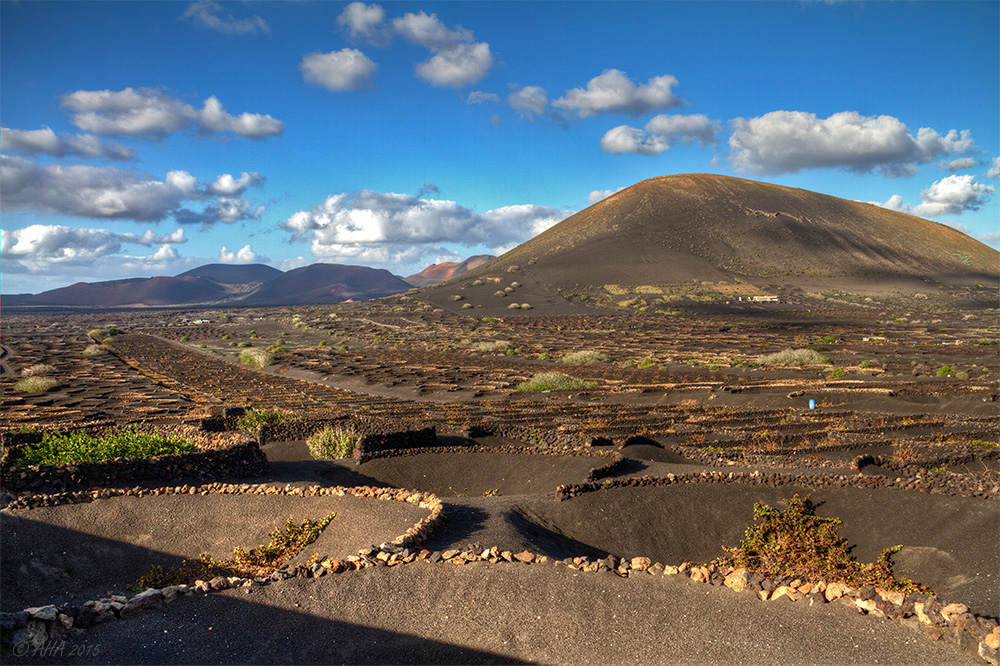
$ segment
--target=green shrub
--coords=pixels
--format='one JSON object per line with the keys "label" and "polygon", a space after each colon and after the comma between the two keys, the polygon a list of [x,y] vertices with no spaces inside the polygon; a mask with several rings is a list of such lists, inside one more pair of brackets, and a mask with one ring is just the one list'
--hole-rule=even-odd
{"label": "green shrub", "polygon": [[17,461],[20,465],[34,465],[88,462],[120,458],[146,458],[161,455],[198,451],[197,446],[182,438],[132,430],[114,430],[98,437],[82,432],[64,434],[59,431],[44,433],[42,442],[25,447]]}
{"label": "green shrub", "polygon": [[248,553],[238,546],[234,550],[234,556],[230,559],[219,561],[202,552],[198,561],[183,560],[180,566],[166,569],[159,565],[153,565],[148,572],[139,578],[134,589],[140,591],[184,584],[193,585],[196,580],[209,580],[218,576],[248,578],[266,578],[301,551],[304,547],[315,541],[336,514],[331,513],[319,521],[303,520],[299,526],[290,515],[283,533],[277,526],[272,532],[269,543],[254,548]]}
{"label": "green shrub", "polygon": [[451,296],[451,298],[454,302],[458,302],[464,300],[464,296],[459,294],[455,294]]}
{"label": "green shrub", "polygon": [[790,349],[761,357],[757,362],[762,365],[791,365],[796,366],[822,364],[830,364],[831,362],[829,358],[813,350],[807,349]]}
{"label": "green shrub", "polygon": [[242,363],[253,365],[262,368],[275,364],[275,358],[273,354],[260,349],[246,349],[240,353],[239,358]]}
{"label": "green shrub", "polygon": [[522,284],[521,283],[517,281],[513,281],[510,285],[513,289],[521,288]]}
{"label": "green shrub", "polygon": [[556,372],[542,372],[535,374],[531,379],[517,385],[516,390],[524,392],[531,392],[557,390],[574,390],[594,388],[599,382],[593,381],[579,380],[570,376]]}
{"label": "green shrub", "polygon": [[291,422],[300,420],[299,417],[280,410],[270,409],[256,409],[252,408],[245,411],[237,420],[237,429],[241,432],[249,434],[255,434],[260,426],[268,424],[274,424],[284,422]]}
{"label": "green shrub", "polygon": [[561,362],[565,364],[574,365],[588,365],[600,362],[606,362],[609,360],[607,355],[603,353],[595,351],[578,351],[566,355],[562,357]]}
{"label": "green shrub", "polygon": [[832,344],[836,343],[837,339],[834,335],[826,335],[818,340],[818,344]]}
{"label": "green shrub", "polygon": [[961,381],[964,381],[969,380],[970,376],[967,372],[962,371],[958,371],[960,372],[955,373],[955,378]]}
{"label": "green shrub", "polygon": [[27,393],[44,393],[61,385],[60,381],[54,378],[45,376],[33,376],[23,378],[16,383],[14,387],[16,391]]}
{"label": "green shrub", "polygon": [[497,318],[492,317],[488,316],[484,316],[481,321],[482,321],[486,323],[495,323],[499,321]]}
{"label": "green shrub", "polygon": [[649,367],[655,364],[655,362],[651,357],[646,357],[637,362],[637,367],[641,369]]}
{"label": "green shrub", "polygon": [[951,367],[947,365],[943,365],[937,370],[936,375],[939,377],[945,377],[954,373]]}
{"label": "green shrub", "polygon": [[865,360],[860,363],[860,367],[865,368],[872,367],[877,365],[876,361],[872,360]]}
{"label": "green shrub", "polygon": [[184,335],[180,337],[179,341],[183,342],[187,342],[190,340],[189,336],[185,335]]}
{"label": "green shrub", "polygon": [[538,355],[537,359],[542,360],[549,360],[551,357],[549,353],[547,352],[543,352],[539,354]]}
{"label": "green shrub", "polygon": [[480,279],[476,279],[472,284],[472,286],[481,286],[485,283]]}
{"label": "green shrub", "polygon": [[102,329],[93,329],[88,332],[87,336],[98,341],[107,335],[106,331]]}
{"label": "green shrub", "polygon": [[528,303],[524,303],[520,305],[520,309],[525,310],[531,310],[532,306]]}
{"label": "green shrub", "polygon": [[838,518],[828,518],[815,515],[815,507],[809,500],[796,494],[793,498],[783,500],[787,508],[780,510],[757,502],[754,506],[754,525],[749,526],[739,547],[722,547],[731,555],[715,560],[716,566],[729,566],[746,569],[760,579],[778,577],[799,578],[806,582],[842,582],[857,588],[873,585],[887,590],[909,592],[926,590],[905,577],[897,580],[892,575],[890,556],[900,550],[902,546],[885,549],[874,564],[862,564],[852,558],[848,542],[836,532],[842,521]]}
{"label": "green shrub", "polygon": [[521,305],[516,303],[512,303],[508,305],[508,309],[510,310],[514,310],[521,309]]}
{"label": "green shrub", "polygon": [[241,348],[249,348],[253,346],[251,342],[247,341],[243,341],[245,342],[240,342],[236,345]]}
{"label": "green shrub", "polygon": [[307,445],[312,456],[316,459],[322,460],[350,458],[353,454],[354,448],[362,437],[353,430],[339,427],[335,428],[327,426],[307,438]]}
{"label": "green shrub", "polygon": [[846,376],[847,372],[843,369],[839,368],[834,368],[829,370],[829,377],[834,378],[840,378]]}
{"label": "green shrub", "polygon": [[91,344],[86,347],[82,352],[83,355],[88,356],[95,356],[100,355],[106,352],[106,348],[102,345],[98,344]]}
{"label": "green shrub", "polygon": [[505,351],[511,347],[509,341],[497,340],[491,341],[483,341],[475,344],[473,348],[478,351],[487,352],[496,352]]}
{"label": "green shrub", "polygon": [[471,303],[464,303],[460,308],[464,310],[471,309],[474,307]]}
{"label": "green shrub", "polygon": [[55,373],[56,369],[52,365],[46,364],[38,364],[22,369],[21,374],[22,377],[37,377],[48,376]]}
{"label": "green shrub", "polygon": [[494,296],[499,297],[506,297],[507,293],[506,292],[502,290],[497,290],[499,291],[494,292]]}

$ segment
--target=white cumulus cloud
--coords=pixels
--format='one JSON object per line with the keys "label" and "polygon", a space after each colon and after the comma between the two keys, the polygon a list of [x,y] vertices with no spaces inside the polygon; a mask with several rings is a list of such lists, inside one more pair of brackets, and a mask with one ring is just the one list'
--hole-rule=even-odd
{"label": "white cumulus cloud", "polygon": [[888,176],[912,175],[921,164],[945,155],[956,155],[977,150],[969,132],[952,130],[943,136],[930,128],[921,128],[913,136],[904,123],[891,115],[865,116],[853,111],[836,113],[825,119],[818,118],[815,114],[795,111],[774,111],[758,117],[748,119],[738,118],[732,121],[733,132],[730,138],[731,161],[738,170],[768,174],[791,173],[814,168],[843,168],[857,172],[877,171]]}
{"label": "white cumulus cloud", "polygon": [[[0,229],[0,260],[3,264],[3,270],[13,273],[48,273],[90,267],[96,263],[118,259],[154,264],[179,256],[173,245],[186,242],[182,229],[162,236],[148,230],[143,234],[117,233],[104,229],[77,228],[59,225],[35,225],[9,231]],[[151,254],[137,257],[122,254],[126,243],[149,247],[158,244],[158,249]]]}
{"label": "white cumulus cloud", "polygon": [[594,190],[589,193],[586,200],[588,205],[592,205],[626,188],[624,187],[620,187],[615,190]]}
{"label": "white cumulus cloud", "polygon": [[720,124],[701,114],[689,115],[676,115],[662,114],[654,117],[641,129],[623,125],[611,129],[602,137],[601,144],[602,151],[614,154],[633,153],[647,155],[654,155],[664,152],[676,143],[690,143],[697,142],[704,146],[714,145],[716,141],[715,135],[720,129]]}
{"label": "white cumulus cloud", "polygon": [[470,104],[477,104],[490,103],[497,104],[503,102],[499,95],[492,93],[477,90],[469,93],[465,103]]}
{"label": "white cumulus cloud", "polygon": [[405,194],[377,192],[366,190],[356,193],[344,193],[328,196],[324,202],[294,214],[279,226],[291,233],[293,240],[310,241],[313,256],[388,265],[413,262],[420,258],[443,253],[441,243],[457,244],[469,247],[479,245],[496,246],[508,243],[520,243],[552,226],[573,213],[532,204],[505,206],[481,214],[450,200],[424,199]]}
{"label": "white cumulus cloud", "polygon": [[373,77],[379,66],[358,50],[349,48],[344,49],[327,53],[312,53],[304,56],[300,64],[300,69],[305,80],[318,84],[332,91],[356,91],[370,89],[374,84]]}
{"label": "white cumulus cloud", "polygon": [[77,91],[64,95],[60,105],[71,112],[71,122],[81,129],[98,134],[123,135],[161,139],[171,134],[195,126],[200,134],[208,135],[229,131],[244,138],[260,139],[281,135],[285,127],[284,123],[266,114],[244,113],[235,117],[225,111],[221,102],[214,96],[208,97],[201,110],[161,92],[149,89],[134,89],[130,87],[119,91]]}
{"label": "white cumulus cloud", "polygon": [[220,262],[232,264],[243,264],[267,261],[267,258],[262,257],[255,252],[249,243],[238,250],[234,251],[229,250],[226,246],[222,246],[218,258]]}
{"label": "white cumulus cloud", "polygon": [[1000,178],[1000,157],[994,157],[990,168],[987,173],[987,177],[992,178]]}
{"label": "white cumulus cloud", "polygon": [[238,19],[230,15],[220,16],[223,7],[217,2],[205,0],[190,4],[181,18],[191,21],[194,25],[226,34],[235,34],[266,33],[270,31],[270,27],[266,20],[257,15],[247,18]]}
{"label": "white cumulus cloud", "polygon": [[604,113],[623,113],[633,115],[639,115],[658,110],[665,110],[681,105],[684,101],[673,94],[672,89],[679,82],[671,74],[650,78],[646,84],[637,85],[622,71],[615,69],[607,69],[600,75],[590,80],[585,88],[576,88],[566,91],[564,96],[552,102],[552,106],[576,113],[578,117],[585,118]]}
{"label": "white cumulus cloud", "polygon": [[0,149],[7,151],[14,151],[32,155],[40,153],[58,157],[74,156],[84,158],[103,158],[126,161],[134,159],[134,150],[117,143],[105,143],[94,135],[84,134],[59,137],[49,127],[37,130],[22,130],[7,128],[0,128]]}
{"label": "white cumulus cloud", "polygon": [[385,45],[390,38],[385,21],[385,10],[377,4],[367,5],[363,2],[356,1],[347,5],[337,19],[337,23],[345,29],[350,37],[354,39],[362,38],[375,45]]}
{"label": "white cumulus cloud", "polygon": [[920,193],[921,203],[914,206],[907,204],[900,195],[896,194],[883,203],[870,202],[885,208],[924,217],[937,217],[947,215],[958,215],[965,211],[976,211],[997,191],[994,186],[974,182],[974,175],[951,175],[935,182]]}
{"label": "white cumulus cloud", "polygon": [[[3,210],[33,210],[39,212],[102,219],[117,219],[154,222],[173,216],[178,222],[209,224],[216,222],[232,222],[259,217],[263,207],[255,207],[240,197],[246,187],[258,186],[265,180],[260,174],[243,172],[238,179],[224,173],[209,185],[201,186],[193,175],[185,171],[169,171],[161,182],[126,170],[86,165],[68,166],[53,164],[41,166],[19,157],[0,155],[0,187],[3,191],[0,206]],[[196,212],[183,207],[187,201],[205,206],[203,211]]]}
{"label": "white cumulus cloud", "polygon": [[475,41],[473,32],[459,26],[451,30],[439,20],[436,14],[427,14],[422,11],[418,13],[408,13],[392,20],[393,29],[406,40],[424,47],[434,54],[430,59],[416,65],[415,70],[418,76],[436,86],[460,88],[478,81],[485,77],[493,66],[494,59],[488,43]]}
{"label": "white cumulus cloud", "polygon": [[534,115],[541,116],[545,116],[549,102],[547,95],[547,91],[543,88],[536,86],[527,86],[516,89],[509,94],[507,100],[512,109],[520,115],[527,118],[533,118]]}

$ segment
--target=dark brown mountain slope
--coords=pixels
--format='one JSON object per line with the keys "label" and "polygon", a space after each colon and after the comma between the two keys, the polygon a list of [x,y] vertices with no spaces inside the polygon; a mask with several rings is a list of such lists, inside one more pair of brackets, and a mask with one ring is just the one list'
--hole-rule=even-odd
{"label": "dark brown mountain slope", "polygon": [[230,295],[227,287],[207,278],[190,276],[138,278],[89,283],[81,282],[67,287],[51,290],[29,297],[23,304],[30,305],[109,307],[122,305],[137,306],[159,306],[214,302],[225,299]]}
{"label": "dark brown mountain slope", "polygon": [[[871,205],[797,189],[718,175],[694,174],[659,177],[643,181],[572,216],[486,266],[471,271],[451,285],[469,287],[474,280],[483,279],[487,290],[515,279],[538,290],[573,290],[581,286],[609,284],[627,286],[689,284],[693,281],[742,282],[765,288],[806,287],[813,289],[842,289],[864,293],[928,290],[927,282],[952,285],[998,284],[1000,253],[945,225]],[[513,265],[518,267],[516,277],[506,274]]]}

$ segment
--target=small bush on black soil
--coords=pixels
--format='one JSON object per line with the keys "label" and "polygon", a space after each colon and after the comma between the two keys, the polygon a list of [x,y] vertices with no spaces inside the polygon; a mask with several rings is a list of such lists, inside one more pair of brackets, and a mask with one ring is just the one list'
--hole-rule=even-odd
{"label": "small bush on black soil", "polygon": [[97,344],[90,344],[83,350],[82,354],[86,356],[95,356],[100,355],[106,352],[106,348],[101,345]]}
{"label": "small bush on black soil", "polygon": [[237,419],[237,429],[241,432],[249,434],[255,434],[260,426],[268,424],[274,424],[284,422],[291,422],[300,420],[299,417],[280,410],[270,409],[252,409],[245,410],[244,414]]}
{"label": "small bush on black soil", "polygon": [[292,515],[286,522],[284,531],[276,527],[270,535],[270,542],[252,549],[248,553],[240,547],[234,548],[234,557],[220,561],[202,552],[198,561],[184,560],[180,566],[166,569],[158,565],[152,566],[149,571],[138,579],[135,589],[140,591],[151,588],[158,589],[174,585],[192,584],[197,580],[209,580],[217,576],[252,578],[267,577],[298,554],[303,548],[316,540],[336,514],[331,513],[319,521],[303,520],[301,524],[296,524]]}
{"label": "small bush on black soil", "polygon": [[44,393],[59,386],[61,382],[54,378],[46,376],[33,376],[26,377],[18,381],[15,385],[14,390],[25,393]]}
{"label": "small bush on black soil", "polygon": [[361,436],[353,430],[339,427],[333,428],[328,426],[307,438],[307,445],[311,454],[315,459],[324,460],[350,458],[353,454],[354,447],[360,440]]}
{"label": "small bush on black soil", "polygon": [[516,390],[526,392],[544,391],[553,390],[565,390],[588,389],[597,386],[598,382],[592,381],[580,380],[564,374],[556,372],[544,372],[536,373],[531,379],[517,385]]}
{"label": "small bush on black soil", "polygon": [[807,349],[790,349],[761,357],[758,361],[761,365],[791,365],[796,366],[820,364],[830,364],[831,360],[827,357],[813,350]]}
{"label": "small bush on black soil", "polygon": [[21,372],[21,377],[34,377],[49,376],[56,372],[53,366],[46,364],[38,364],[23,369]]}
{"label": "small bush on black soil", "polygon": [[952,368],[947,365],[943,365],[937,370],[936,375],[939,377],[943,377],[950,376],[953,372]]}
{"label": "small bush on black soil", "polygon": [[836,532],[842,521],[838,518],[828,518],[815,515],[815,507],[808,498],[797,495],[783,501],[787,508],[780,510],[757,502],[754,506],[754,524],[747,529],[741,545],[733,548],[723,547],[730,555],[716,560],[714,564],[747,569],[760,579],[778,577],[799,578],[806,582],[842,582],[857,588],[872,584],[887,590],[909,592],[926,589],[904,577],[896,581],[892,574],[890,556],[900,550],[902,546],[885,549],[873,564],[859,563],[851,557],[848,542]]}
{"label": "small bush on black soil", "polygon": [[263,350],[259,349],[246,349],[241,352],[239,357],[241,362],[247,364],[254,365],[261,368],[273,365],[275,361],[274,355]]}
{"label": "small bush on black soil", "polygon": [[564,364],[575,365],[588,365],[600,362],[606,362],[609,360],[607,355],[603,353],[595,351],[579,351],[565,355],[561,360]]}
{"label": "small bush on black soil", "polygon": [[198,451],[197,447],[186,439],[132,430],[115,430],[98,437],[82,432],[64,434],[59,431],[45,433],[40,443],[25,447],[17,461],[21,465],[54,465],[68,463],[88,462],[120,458],[146,458],[161,455]]}

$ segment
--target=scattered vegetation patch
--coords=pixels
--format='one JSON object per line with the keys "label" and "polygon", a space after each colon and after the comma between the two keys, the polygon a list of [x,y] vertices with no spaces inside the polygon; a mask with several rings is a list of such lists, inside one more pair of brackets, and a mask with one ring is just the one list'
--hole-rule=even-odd
{"label": "scattered vegetation patch", "polygon": [[596,387],[598,382],[594,381],[580,380],[558,372],[544,372],[536,373],[531,379],[517,385],[516,390],[524,392],[549,391],[552,390],[571,390],[588,389]]}
{"label": "scattered vegetation patch", "polygon": [[475,344],[473,348],[478,351],[487,352],[499,352],[508,350],[510,347],[509,341],[497,340],[491,341],[483,341]]}
{"label": "scattered vegetation patch", "polygon": [[642,369],[653,366],[656,362],[650,357],[646,357],[638,361],[637,366],[638,368]]}
{"label": "scattered vegetation patch", "polygon": [[953,371],[951,367],[947,365],[943,365],[936,371],[936,376],[941,377],[946,377],[952,375]]}
{"label": "scattered vegetation patch", "polygon": [[36,377],[49,376],[54,373],[56,369],[52,366],[47,364],[38,364],[22,369],[21,374],[22,377]]}
{"label": "scattered vegetation patch", "polygon": [[284,529],[276,527],[271,534],[269,543],[261,545],[247,552],[240,547],[234,548],[234,557],[224,560],[216,560],[203,552],[197,561],[186,560],[178,567],[164,568],[158,565],[152,566],[149,571],[138,579],[136,589],[143,590],[152,588],[159,589],[173,585],[192,584],[197,580],[209,580],[217,576],[249,578],[267,577],[298,554],[306,546],[314,542],[337,514],[331,513],[319,521],[304,520],[298,525],[290,515]]}
{"label": "scattered vegetation patch", "polygon": [[349,458],[353,455],[354,447],[360,441],[361,435],[351,429],[339,427],[334,428],[327,426],[307,438],[307,445],[311,454],[315,459],[324,460]]}
{"label": "scattered vegetation patch", "polygon": [[42,442],[25,447],[16,462],[21,465],[54,465],[68,463],[90,462],[120,458],[146,458],[161,455],[194,452],[199,450],[194,444],[183,438],[143,432],[133,429],[111,431],[101,436],[94,436],[83,432],[65,433],[58,431],[44,433]]}
{"label": "scattered vegetation patch", "polygon": [[891,591],[913,592],[927,590],[907,578],[895,579],[892,574],[891,555],[899,551],[902,546],[885,549],[874,563],[859,563],[851,557],[848,541],[836,533],[842,522],[839,518],[828,518],[815,515],[815,507],[808,498],[797,495],[789,499],[783,499],[786,509],[776,509],[761,503],[754,504],[754,524],[747,529],[742,543],[736,548],[722,547],[731,555],[716,560],[714,564],[745,568],[760,579],[778,577],[799,578],[806,582],[842,582],[857,588],[872,585]]}
{"label": "scattered vegetation patch", "polygon": [[241,432],[249,434],[255,434],[259,428],[264,425],[277,423],[299,421],[299,417],[280,410],[272,409],[255,409],[251,408],[246,410],[237,420],[237,429]]}
{"label": "scattered vegetation patch", "polygon": [[773,365],[796,366],[824,364],[830,364],[831,360],[827,357],[814,350],[808,349],[790,349],[763,356],[757,362],[762,365]]}
{"label": "scattered vegetation patch", "polygon": [[99,344],[91,344],[86,347],[82,352],[83,355],[88,356],[97,356],[103,354],[107,351],[105,347]]}
{"label": "scattered vegetation patch", "polygon": [[269,366],[275,364],[275,358],[273,354],[261,349],[252,348],[243,350],[240,354],[239,358],[242,363],[253,365],[260,368]]}
{"label": "scattered vegetation patch", "polygon": [[23,378],[15,384],[14,390],[25,393],[44,393],[59,386],[61,382],[54,378],[46,376],[32,376]]}
{"label": "scattered vegetation patch", "polygon": [[601,352],[592,351],[583,351],[573,352],[566,355],[561,359],[562,363],[572,365],[588,365],[601,362],[607,362],[609,359],[607,355]]}

